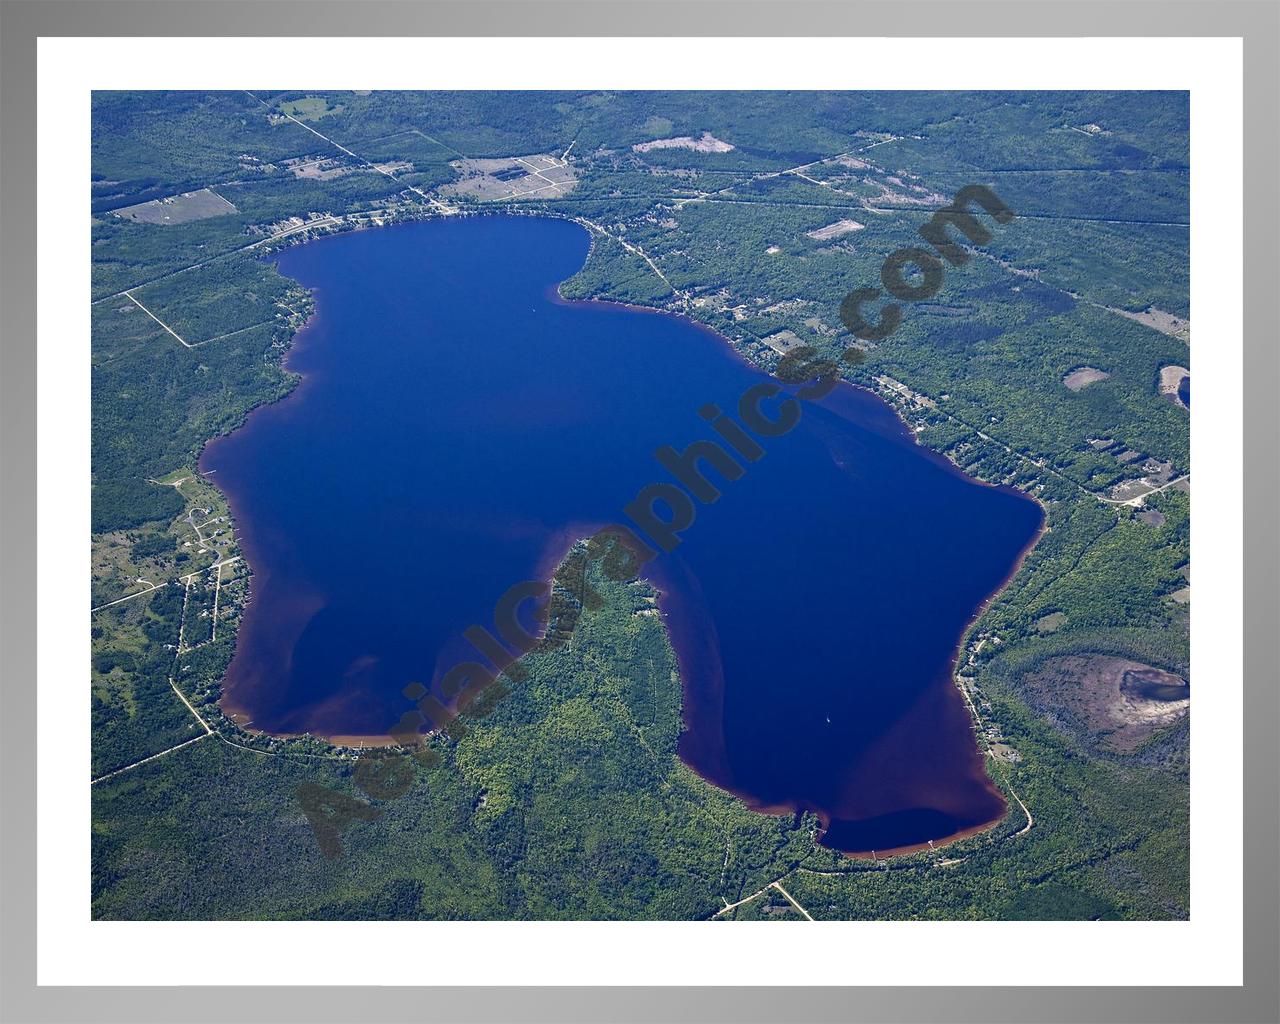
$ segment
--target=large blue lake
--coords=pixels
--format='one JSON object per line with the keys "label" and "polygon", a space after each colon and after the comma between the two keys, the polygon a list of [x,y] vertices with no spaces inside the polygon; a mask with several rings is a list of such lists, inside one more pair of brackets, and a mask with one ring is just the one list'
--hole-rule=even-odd
{"label": "large blue lake", "polygon": [[[282,272],[317,290],[317,314],[296,339],[287,364],[303,381],[285,400],[255,411],[240,430],[209,445],[201,463],[229,496],[255,577],[226,686],[226,707],[259,730],[347,737],[384,735],[407,709],[405,683],[437,677],[456,660],[459,634],[473,623],[491,623],[496,599],[515,582],[536,577],[593,525],[626,521],[622,509],[646,483],[670,479],[653,452],[715,436],[697,413],[709,403],[734,411],[744,390],[767,378],[740,359],[720,336],[677,317],[598,303],[563,303],[555,287],[582,265],[590,244],[585,230],[565,220],[487,217],[419,223],[334,237],[287,250],[279,259]],[[849,852],[897,850],[973,830],[1004,814],[1004,802],[987,778],[963,700],[950,677],[957,644],[976,611],[1006,580],[1041,527],[1040,507],[1020,494],[975,483],[919,446],[890,409],[872,395],[843,384],[821,402],[804,404],[801,423],[783,437],[759,439],[767,454],[698,514],[679,547],[649,564],[684,677],[686,728],[680,754],[700,774],[764,810],[813,809],[829,826],[824,842]]]}

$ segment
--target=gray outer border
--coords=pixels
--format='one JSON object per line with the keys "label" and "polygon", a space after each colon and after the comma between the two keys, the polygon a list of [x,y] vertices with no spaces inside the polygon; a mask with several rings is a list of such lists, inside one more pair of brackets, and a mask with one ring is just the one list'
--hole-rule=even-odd
{"label": "gray outer border", "polygon": [[[208,0],[204,3],[0,0],[0,141],[4,173],[0,183],[0,282],[3,288],[3,344],[0,348],[0,435],[4,476],[3,589],[0,612],[4,681],[0,697],[0,792],[4,807],[0,1011],[3,1020],[189,1021],[500,1020],[779,1020],[982,1021],[1085,1020],[1274,1022],[1280,1019],[1278,913],[1278,664],[1277,453],[1277,283],[1280,218],[1277,207],[1280,6],[1274,0],[1058,2],[761,2],[601,3],[559,2],[344,2]],[[268,36],[631,35],[852,36],[850,58],[874,36],[1231,36],[1245,39],[1245,464],[1245,729],[1244,984],[1243,988],[531,988],[221,987],[37,988],[35,984],[35,790],[33,773],[35,722],[35,411],[35,39],[40,36]]]}

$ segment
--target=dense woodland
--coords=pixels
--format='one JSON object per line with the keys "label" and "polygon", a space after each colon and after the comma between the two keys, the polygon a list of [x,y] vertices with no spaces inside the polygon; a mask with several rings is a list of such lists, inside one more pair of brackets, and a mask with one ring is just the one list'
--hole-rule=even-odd
{"label": "dense woodland", "polygon": [[[94,916],[105,918],[703,918],[777,880],[816,918],[1185,918],[1189,912],[1187,719],[1125,755],[1102,751],[1028,696],[1027,678],[1048,660],[1069,655],[1121,656],[1188,677],[1188,604],[1175,600],[1189,564],[1189,493],[1171,486],[1137,508],[1107,500],[1112,488],[1164,464],[1168,480],[1190,473],[1188,413],[1158,391],[1161,366],[1190,366],[1188,342],[1115,313],[1153,309],[1188,317],[1188,98],[1174,93],[559,94],[97,93],[93,110],[93,508],[95,605],[138,590],[137,577],[165,585],[93,614],[92,710],[95,778],[203,734],[170,679],[219,733],[94,784]],[[175,582],[234,550],[192,545],[191,508],[223,511],[210,483],[171,486],[173,473],[192,472],[202,446],[296,383],[280,363],[312,300],[273,267],[270,251],[324,232],[439,213],[423,196],[442,196],[460,214],[504,210],[574,218],[592,233],[591,257],[561,291],[679,310],[720,331],[748,357],[772,368],[778,356],[763,340],[782,331],[833,355],[852,343],[838,312],[850,288],[879,285],[880,266],[958,189],[975,181],[991,187],[1019,215],[955,268],[930,302],[905,303],[903,325],[846,373],[894,402],[925,443],[982,479],[1026,489],[1046,506],[1048,528],[1013,581],[974,626],[962,656],[986,726],[995,725],[1020,759],[988,762],[1012,809],[999,827],[932,853],[869,864],[816,846],[813,821],[762,816],[694,776],[676,757],[681,688],[661,619],[641,614],[645,587],[606,584],[607,606],[585,615],[569,646],[527,658],[530,673],[458,738],[440,737],[409,791],[343,831],[344,855],[324,859],[294,794],[306,782],[356,795],[352,753],[313,739],[273,742],[240,732],[216,706],[241,607],[232,588],[215,640],[211,618],[182,609],[208,589]],[[457,179],[456,159],[568,153],[578,182],[567,194],[487,203],[439,190]],[[135,222],[118,210],[211,187],[236,211],[173,225]],[[730,152],[630,148],[640,142],[709,132],[735,146]],[[796,917],[772,889],[720,919]],[[290,161],[333,157],[340,175],[297,177]],[[1076,392],[1063,376],[1084,365],[1110,375]],[[807,234],[845,218],[861,229],[825,240]],[[285,113],[360,156],[347,157]],[[883,377],[930,401],[904,400]],[[387,174],[371,164],[411,163]]]}

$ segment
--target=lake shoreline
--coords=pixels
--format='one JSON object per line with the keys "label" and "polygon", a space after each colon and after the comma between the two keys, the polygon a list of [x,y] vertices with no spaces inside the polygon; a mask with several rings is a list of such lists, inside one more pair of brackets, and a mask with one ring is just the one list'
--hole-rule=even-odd
{"label": "lake shoreline", "polygon": [[[960,690],[961,686],[956,677],[966,638],[990,605],[1018,574],[1026,558],[1038,543],[1046,528],[1043,506],[1035,498],[1020,491],[970,476],[943,455],[921,444],[896,409],[871,389],[851,381],[842,381],[851,391],[863,396],[862,401],[872,400],[893,416],[901,440],[909,440],[914,448],[964,482],[1005,491],[1035,502],[1042,516],[1039,530],[1018,554],[1000,585],[983,599],[970,616],[957,641],[950,663],[952,690]],[[613,306],[631,311],[674,318],[710,336],[740,364],[754,373],[767,372],[749,360],[727,336],[681,312],[657,307],[604,299],[565,299],[560,290],[565,281],[549,287],[548,297],[557,304],[567,306]],[[307,343],[315,338],[319,314],[318,307],[303,325],[296,330],[281,362],[282,369],[300,376],[296,385],[274,402],[266,403],[251,410],[236,430],[243,429],[251,418],[262,409],[277,407],[288,399],[297,397],[305,389],[308,375],[291,365],[305,353]],[[277,732],[252,728],[252,721],[240,726],[246,733],[286,738],[312,736],[340,746],[387,747],[401,745],[385,734],[370,734]],[[1000,799],[1003,809],[993,820],[962,830],[951,836],[912,846],[879,851],[891,855],[904,854],[962,839],[989,829],[1007,816],[1009,807],[983,764],[987,788]],[[749,796],[699,771],[682,753],[681,759],[704,780],[736,796],[761,813],[788,814],[811,809],[797,804],[773,807],[754,803]],[[584,538],[574,525],[562,529],[555,545],[562,551],[558,559],[546,553],[538,568],[549,578],[572,547]],[[679,644],[668,620],[673,610],[672,590],[645,576],[657,593],[665,631],[677,658],[683,660]],[[244,709],[237,706],[233,690],[225,682],[219,703],[227,717],[234,721],[247,715]],[[682,716],[688,729],[687,709],[692,702],[690,678],[682,663]],[[252,568],[259,560],[250,549],[249,531],[245,531],[242,540],[244,555]],[[243,524],[246,520],[230,494],[225,492],[234,517]],[[227,434],[209,440],[200,456],[201,470],[208,451]],[[547,218],[582,224],[576,218],[550,214]],[[250,583],[250,604],[258,577],[256,572]],[[479,216],[511,216],[509,212],[496,212]],[[963,692],[951,696],[968,705]],[[851,856],[866,856],[862,853],[842,851]],[[344,232],[328,237],[341,238]],[[661,472],[655,465],[655,475]]]}

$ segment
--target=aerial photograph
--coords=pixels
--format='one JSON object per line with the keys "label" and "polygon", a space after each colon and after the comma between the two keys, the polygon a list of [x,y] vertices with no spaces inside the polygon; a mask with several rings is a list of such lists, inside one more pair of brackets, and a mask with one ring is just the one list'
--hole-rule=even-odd
{"label": "aerial photograph", "polygon": [[1067,92],[483,91],[95,91],[92,106],[91,908],[94,920],[660,920],[664,921],[1183,920],[1189,919],[1190,519],[1189,93],[1180,91]]}

